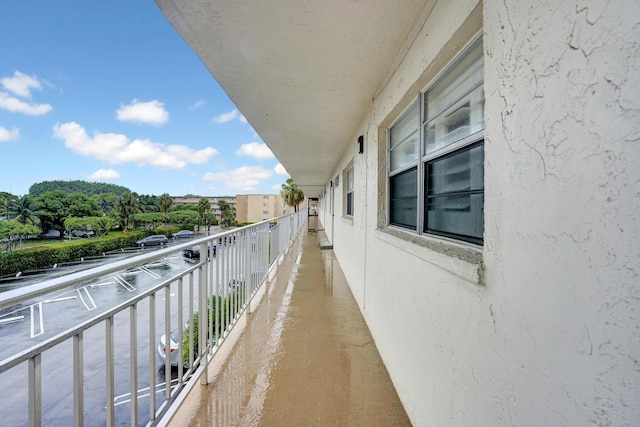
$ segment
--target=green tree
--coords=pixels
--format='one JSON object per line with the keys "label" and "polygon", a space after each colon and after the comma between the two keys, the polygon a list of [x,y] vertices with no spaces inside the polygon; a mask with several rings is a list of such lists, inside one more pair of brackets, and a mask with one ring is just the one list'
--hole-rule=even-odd
{"label": "green tree", "polygon": [[39,206],[35,199],[29,195],[25,195],[14,201],[12,205],[15,213],[14,220],[22,224],[36,225],[40,224],[39,214],[42,212],[38,210]]}
{"label": "green tree", "polygon": [[46,192],[35,198],[35,200],[39,207],[39,213],[40,225],[44,233],[45,233],[52,229],[63,233],[65,229],[64,223],[64,219],[68,216],[66,208],[68,206],[69,202],[67,198],[68,194],[60,190]]}
{"label": "green tree", "polygon": [[178,204],[170,207],[168,211],[171,212],[185,211],[185,210],[189,211],[189,210],[197,212],[198,208],[196,205],[186,204]]}
{"label": "green tree", "polygon": [[285,184],[282,184],[281,194],[283,198],[285,203],[289,206],[293,206],[296,213],[298,210],[299,203],[304,200],[305,196],[302,190],[300,189],[292,178],[288,178]]}
{"label": "green tree", "polygon": [[206,214],[211,210],[211,206],[209,200],[206,198],[201,198],[198,203],[197,209],[199,214],[200,219],[200,223],[205,224],[206,222]]}
{"label": "green tree", "polygon": [[132,215],[139,212],[138,203],[134,193],[128,192],[130,193],[125,193],[116,200],[116,210],[120,216],[121,220],[121,224],[125,229],[129,224],[129,220]]}
{"label": "green tree", "polygon": [[158,205],[161,212],[166,213],[171,207],[173,203],[171,196],[167,193],[162,193],[158,198]]}
{"label": "green tree", "polygon": [[139,209],[143,213],[159,212],[160,211],[158,203],[158,198],[154,195],[139,195],[137,197]]}
{"label": "green tree", "polygon": [[12,202],[18,199],[18,196],[12,194],[7,192],[0,192],[0,205],[2,212],[8,222],[10,218],[10,209],[12,205]]}
{"label": "green tree", "polygon": [[197,211],[192,209],[178,209],[180,210],[171,211],[167,214],[167,218],[168,222],[182,226],[194,225],[198,223],[199,215]]}
{"label": "green tree", "polygon": [[82,193],[77,192],[68,195],[65,199],[65,208],[64,217],[79,217],[98,216],[100,212],[98,205],[94,199]]}
{"label": "green tree", "polygon": [[33,235],[38,235],[40,232],[40,228],[36,226],[28,224],[22,224],[16,221],[0,221],[0,240],[6,240],[6,250],[9,251],[13,250],[18,244],[22,247],[22,241],[26,236]]}
{"label": "green tree", "polygon": [[109,193],[113,193],[118,196],[131,191],[125,187],[107,183],[92,183],[80,180],[68,181],[56,180],[33,184],[29,190],[29,195],[36,197],[41,195],[47,192],[58,191],[58,190],[69,194],[78,192],[91,197],[98,194]]}
{"label": "green tree", "polygon": [[114,209],[117,196],[112,191],[108,193],[104,193],[93,195],[92,198],[96,203],[103,215],[105,215],[110,211]]}
{"label": "green tree", "polygon": [[145,213],[141,213],[132,215],[131,218],[136,226],[142,225],[146,230],[153,230],[160,225],[166,222],[166,214],[158,212],[149,212]]}
{"label": "green tree", "polygon": [[235,222],[235,209],[232,205],[227,202],[223,200],[218,200],[218,207],[221,212],[221,218],[220,223],[224,226],[232,226]]}

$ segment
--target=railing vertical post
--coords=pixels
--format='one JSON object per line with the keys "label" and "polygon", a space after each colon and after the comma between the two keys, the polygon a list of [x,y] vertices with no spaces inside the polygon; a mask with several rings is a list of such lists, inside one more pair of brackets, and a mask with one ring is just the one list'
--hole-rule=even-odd
{"label": "railing vertical post", "polygon": [[133,304],[130,308],[130,366],[130,386],[131,402],[130,415],[131,425],[133,426],[138,424],[138,411],[137,390],[138,386],[137,375],[137,360],[138,356],[137,349],[137,304]]}
{"label": "railing vertical post", "polygon": [[28,379],[29,383],[28,392],[29,426],[34,427],[39,427],[41,423],[41,354],[37,354],[29,359],[28,366]]}
{"label": "railing vertical post", "polygon": [[81,332],[73,336],[73,377],[74,399],[74,427],[83,427],[83,414],[84,410],[83,406],[84,398],[83,394],[84,390],[83,383],[83,333]]}
{"label": "railing vertical post", "polygon": [[114,400],[115,394],[114,371],[114,336],[113,332],[114,318],[115,317],[111,316],[105,320],[105,345],[106,385],[106,426],[115,426],[115,415]]}
{"label": "railing vertical post", "polygon": [[194,358],[194,328],[195,326],[194,321],[193,298],[194,300],[193,277],[193,271],[189,275],[189,318],[188,322],[189,326],[189,335],[188,339],[189,343],[189,368],[193,368]]}
{"label": "railing vertical post", "polygon": [[[199,286],[198,284],[200,313],[198,318],[199,324],[199,340],[198,353],[200,357],[200,362],[203,367],[203,371],[200,377],[200,385],[208,385],[207,350],[207,326],[208,322],[206,286],[205,282],[206,274],[206,268],[204,272],[202,266],[199,270],[198,278]],[[206,254],[207,249],[205,244],[200,247],[201,254]]]}
{"label": "railing vertical post", "polygon": [[[213,272],[214,268],[213,247],[208,247],[207,252],[208,256],[207,257],[206,270],[207,274],[206,278],[207,288],[209,299],[207,302],[208,310],[212,310],[214,308],[213,303],[215,296],[215,291],[213,287]],[[214,335],[214,316],[213,312],[209,312],[208,321],[207,323],[209,340],[208,346],[209,354],[212,355],[213,353],[213,348],[215,344]]]}
{"label": "railing vertical post", "polygon": [[170,285],[165,287],[164,297],[165,303],[164,317],[165,321],[165,367],[164,365],[165,373],[165,394],[166,400],[170,400],[171,384],[171,333],[170,310],[171,305],[170,302]]}
{"label": "railing vertical post", "polygon": [[183,309],[183,279],[181,276],[178,280],[178,314],[177,312],[178,318],[177,322],[178,328],[178,349],[177,349],[179,357],[178,366],[178,379],[179,385],[182,385],[183,381],[184,358],[183,355],[183,332],[184,328]]}
{"label": "railing vertical post", "polygon": [[154,293],[149,296],[149,339],[150,341],[149,356],[149,419],[152,421],[156,419],[156,393],[155,395],[156,381],[155,373],[156,369],[155,348],[155,337],[156,333],[155,329],[156,319],[156,294]]}
{"label": "railing vertical post", "polygon": [[251,315],[251,306],[249,300],[253,287],[252,260],[251,254],[254,243],[254,236],[258,236],[255,234],[256,226],[250,228],[245,232],[246,236],[245,235],[244,265],[244,282],[242,285],[243,292],[242,299],[242,305],[247,304],[247,313]]}

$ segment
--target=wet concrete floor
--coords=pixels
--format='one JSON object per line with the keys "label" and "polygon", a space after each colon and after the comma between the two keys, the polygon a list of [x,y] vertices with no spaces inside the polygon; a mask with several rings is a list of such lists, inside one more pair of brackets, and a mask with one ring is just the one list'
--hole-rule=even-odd
{"label": "wet concrete floor", "polygon": [[179,426],[410,426],[410,422],[402,406],[332,250],[320,250],[323,232],[303,229],[300,235],[270,281],[265,286],[264,294],[252,312],[240,321],[239,328],[226,344],[227,354],[219,354],[210,367],[208,386],[196,386],[170,425]]}

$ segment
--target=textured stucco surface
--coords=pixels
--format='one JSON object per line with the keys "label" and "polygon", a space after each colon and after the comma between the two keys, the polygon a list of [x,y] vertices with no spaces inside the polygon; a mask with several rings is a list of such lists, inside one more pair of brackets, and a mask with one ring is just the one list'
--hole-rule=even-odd
{"label": "textured stucco surface", "polygon": [[483,381],[490,390],[500,390],[504,406],[493,409],[492,417],[519,424],[528,416],[538,424],[607,425],[637,425],[640,420],[640,337],[638,326],[640,255],[638,213],[640,209],[640,3],[633,1],[543,2],[510,1],[485,3],[485,74],[487,103],[485,264],[495,334],[491,338],[498,361],[505,361],[484,371]]}

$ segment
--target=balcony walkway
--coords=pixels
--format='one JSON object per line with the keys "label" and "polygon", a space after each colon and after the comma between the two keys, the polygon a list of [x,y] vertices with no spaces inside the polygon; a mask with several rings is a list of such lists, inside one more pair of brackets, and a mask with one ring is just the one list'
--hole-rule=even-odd
{"label": "balcony walkway", "polygon": [[323,231],[308,230],[305,226],[271,279],[265,286],[261,300],[252,313],[243,317],[221,351],[227,350],[209,368],[209,386],[196,385],[169,425],[178,426],[410,426],[410,422],[402,406],[332,250],[320,250]]}

